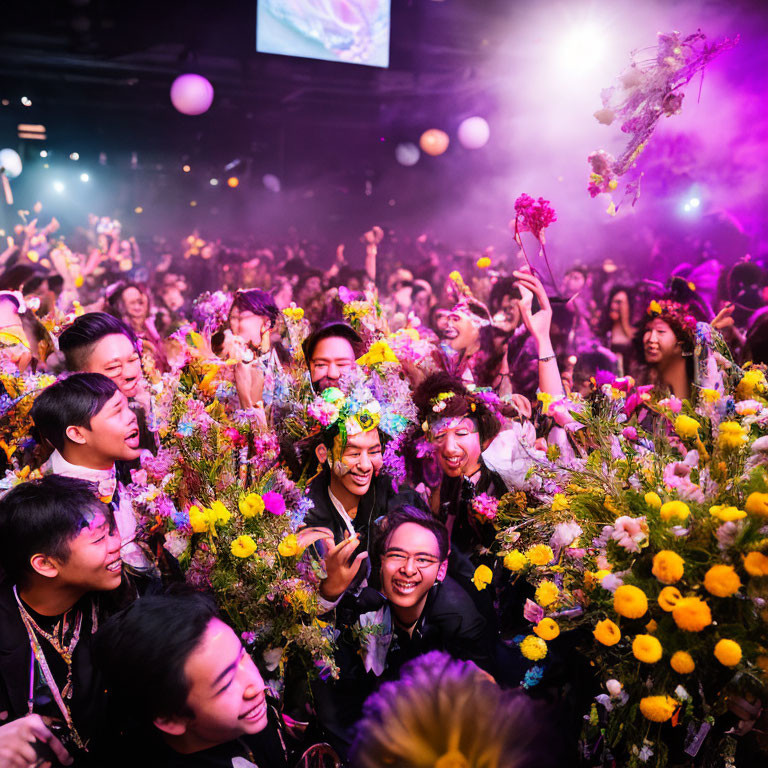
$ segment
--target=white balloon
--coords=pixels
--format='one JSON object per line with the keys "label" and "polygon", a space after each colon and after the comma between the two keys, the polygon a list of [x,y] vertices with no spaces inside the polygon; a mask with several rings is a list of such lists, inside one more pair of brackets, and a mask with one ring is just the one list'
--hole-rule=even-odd
{"label": "white balloon", "polygon": [[410,167],[418,163],[421,154],[419,148],[412,142],[398,144],[395,150],[395,155],[398,162],[403,166]]}
{"label": "white balloon", "polygon": [[22,162],[18,153],[14,150],[9,148],[4,149],[0,150],[0,166],[4,171],[5,175],[9,178],[16,178],[22,173]]}
{"label": "white balloon", "polygon": [[488,142],[490,135],[490,128],[487,122],[483,117],[475,116],[466,119],[459,125],[458,132],[458,137],[461,144],[468,149],[478,149],[483,147]]}
{"label": "white balloon", "polygon": [[170,97],[173,105],[180,113],[188,115],[201,115],[209,109],[213,101],[214,91],[212,84],[203,76],[191,73],[187,73],[176,78],[171,86]]}
{"label": "white balloon", "polygon": [[262,179],[264,186],[269,190],[276,193],[280,192],[281,188],[281,184],[280,179],[276,176],[272,174],[265,174]]}

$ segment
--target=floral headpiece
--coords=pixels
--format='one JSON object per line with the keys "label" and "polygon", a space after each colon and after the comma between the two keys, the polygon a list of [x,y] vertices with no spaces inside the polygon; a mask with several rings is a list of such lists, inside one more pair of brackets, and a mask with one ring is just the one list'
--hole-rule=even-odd
{"label": "floral headpiece", "polygon": [[[466,314],[476,328],[480,328],[491,324],[491,319],[482,304],[475,299],[470,288],[464,281],[460,273],[456,269],[449,274],[449,278],[452,282],[457,294],[457,302],[451,311]],[[479,309],[485,310],[484,314],[477,313]]]}
{"label": "floral headpiece", "polygon": [[465,394],[448,391],[440,393],[429,401],[430,409],[426,414],[421,426],[423,432],[428,433],[436,423],[444,418],[443,413],[448,407],[450,401],[459,396],[468,405],[466,415],[476,414],[478,408],[488,410],[498,418],[502,418],[503,414],[502,407],[502,402],[491,389],[476,389]]}
{"label": "floral headpiece", "polygon": [[668,322],[671,326],[676,327],[683,331],[688,335],[693,335],[696,328],[696,318],[690,314],[688,307],[674,301],[664,300],[660,301],[654,300],[650,302],[647,313],[651,319],[658,317]]}
{"label": "floral headpiece", "polygon": [[310,405],[308,411],[310,416],[315,419],[326,429],[337,426],[343,444],[346,444],[348,438],[364,432],[371,431],[379,426],[381,419],[381,406],[378,401],[371,399],[366,402],[360,402],[355,398],[347,396],[338,387],[331,387],[324,390],[320,396]]}

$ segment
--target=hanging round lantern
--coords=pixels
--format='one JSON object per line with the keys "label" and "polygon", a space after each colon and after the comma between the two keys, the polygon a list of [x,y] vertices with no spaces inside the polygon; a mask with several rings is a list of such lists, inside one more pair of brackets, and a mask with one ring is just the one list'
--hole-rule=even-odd
{"label": "hanging round lantern", "polygon": [[444,153],[448,148],[450,141],[449,136],[442,130],[433,128],[426,131],[420,137],[419,145],[424,152],[432,156],[438,156]]}
{"label": "hanging round lantern", "polygon": [[203,114],[210,108],[214,95],[213,85],[203,76],[191,73],[187,73],[176,78],[171,86],[170,95],[172,104],[180,113],[191,116]]}

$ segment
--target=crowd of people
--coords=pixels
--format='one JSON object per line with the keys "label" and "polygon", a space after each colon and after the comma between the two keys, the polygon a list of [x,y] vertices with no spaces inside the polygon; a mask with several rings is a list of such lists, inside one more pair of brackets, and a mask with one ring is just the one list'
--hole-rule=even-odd
{"label": "crowd of people", "polygon": [[[707,450],[663,422],[651,403],[696,404],[712,390],[725,402],[727,389],[713,383],[722,371],[753,371],[754,436],[768,425],[764,370],[768,360],[768,270],[750,257],[722,265],[711,259],[654,278],[608,259],[567,266],[559,285],[515,244],[508,255],[454,251],[425,237],[398,243],[376,226],[362,236],[358,254],[339,246],[331,259],[292,233],[285,245],[231,249],[193,233],[177,248],[151,254],[123,236],[119,222],[93,216],[85,227],[63,239],[56,223],[20,222],[0,260],[0,443],[4,476],[0,518],[0,760],[2,766],[377,766],[442,768],[657,764],[647,753],[607,749],[605,734],[590,742],[582,730],[603,687],[599,666],[583,649],[584,628],[561,632],[540,583],[526,576],[537,546],[547,550],[543,566],[591,549],[586,535],[523,549],[519,521],[501,526],[502,509],[526,509],[580,492],[572,479],[555,488],[544,475],[590,464],[579,435],[581,406],[637,387],[642,408],[623,436],[637,453],[654,453],[637,431],[666,439],[682,466]],[[741,730],[732,765],[757,765],[765,745],[765,683],[711,722],[714,734]],[[263,587],[259,601],[275,618],[242,625],[249,603],[232,596]],[[326,661],[307,665],[293,651],[311,631]],[[671,765],[697,759],[689,741],[669,748]],[[750,490],[767,498],[765,463],[757,462]],[[549,643],[547,668],[530,666],[542,641]],[[665,493],[678,504],[692,499],[670,480]],[[278,567],[293,591],[285,599],[273,574]],[[281,612],[294,617],[289,629],[275,630]],[[586,530],[573,502],[573,526]],[[757,653],[766,637],[751,637]]]}

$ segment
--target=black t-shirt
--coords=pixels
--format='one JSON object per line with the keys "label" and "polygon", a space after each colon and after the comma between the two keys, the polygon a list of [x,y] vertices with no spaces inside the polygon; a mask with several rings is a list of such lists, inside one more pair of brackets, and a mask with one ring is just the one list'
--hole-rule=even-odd
{"label": "black t-shirt", "polygon": [[268,724],[264,730],[256,734],[244,736],[238,739],[193,754],[182,754],[170,748],[156,729],[142,738],[126,740],[120,747],[111,764],[115,768],[208,768],[288,768],[288,761],[284,740],[278,724],[277,714],[270,708]]}

